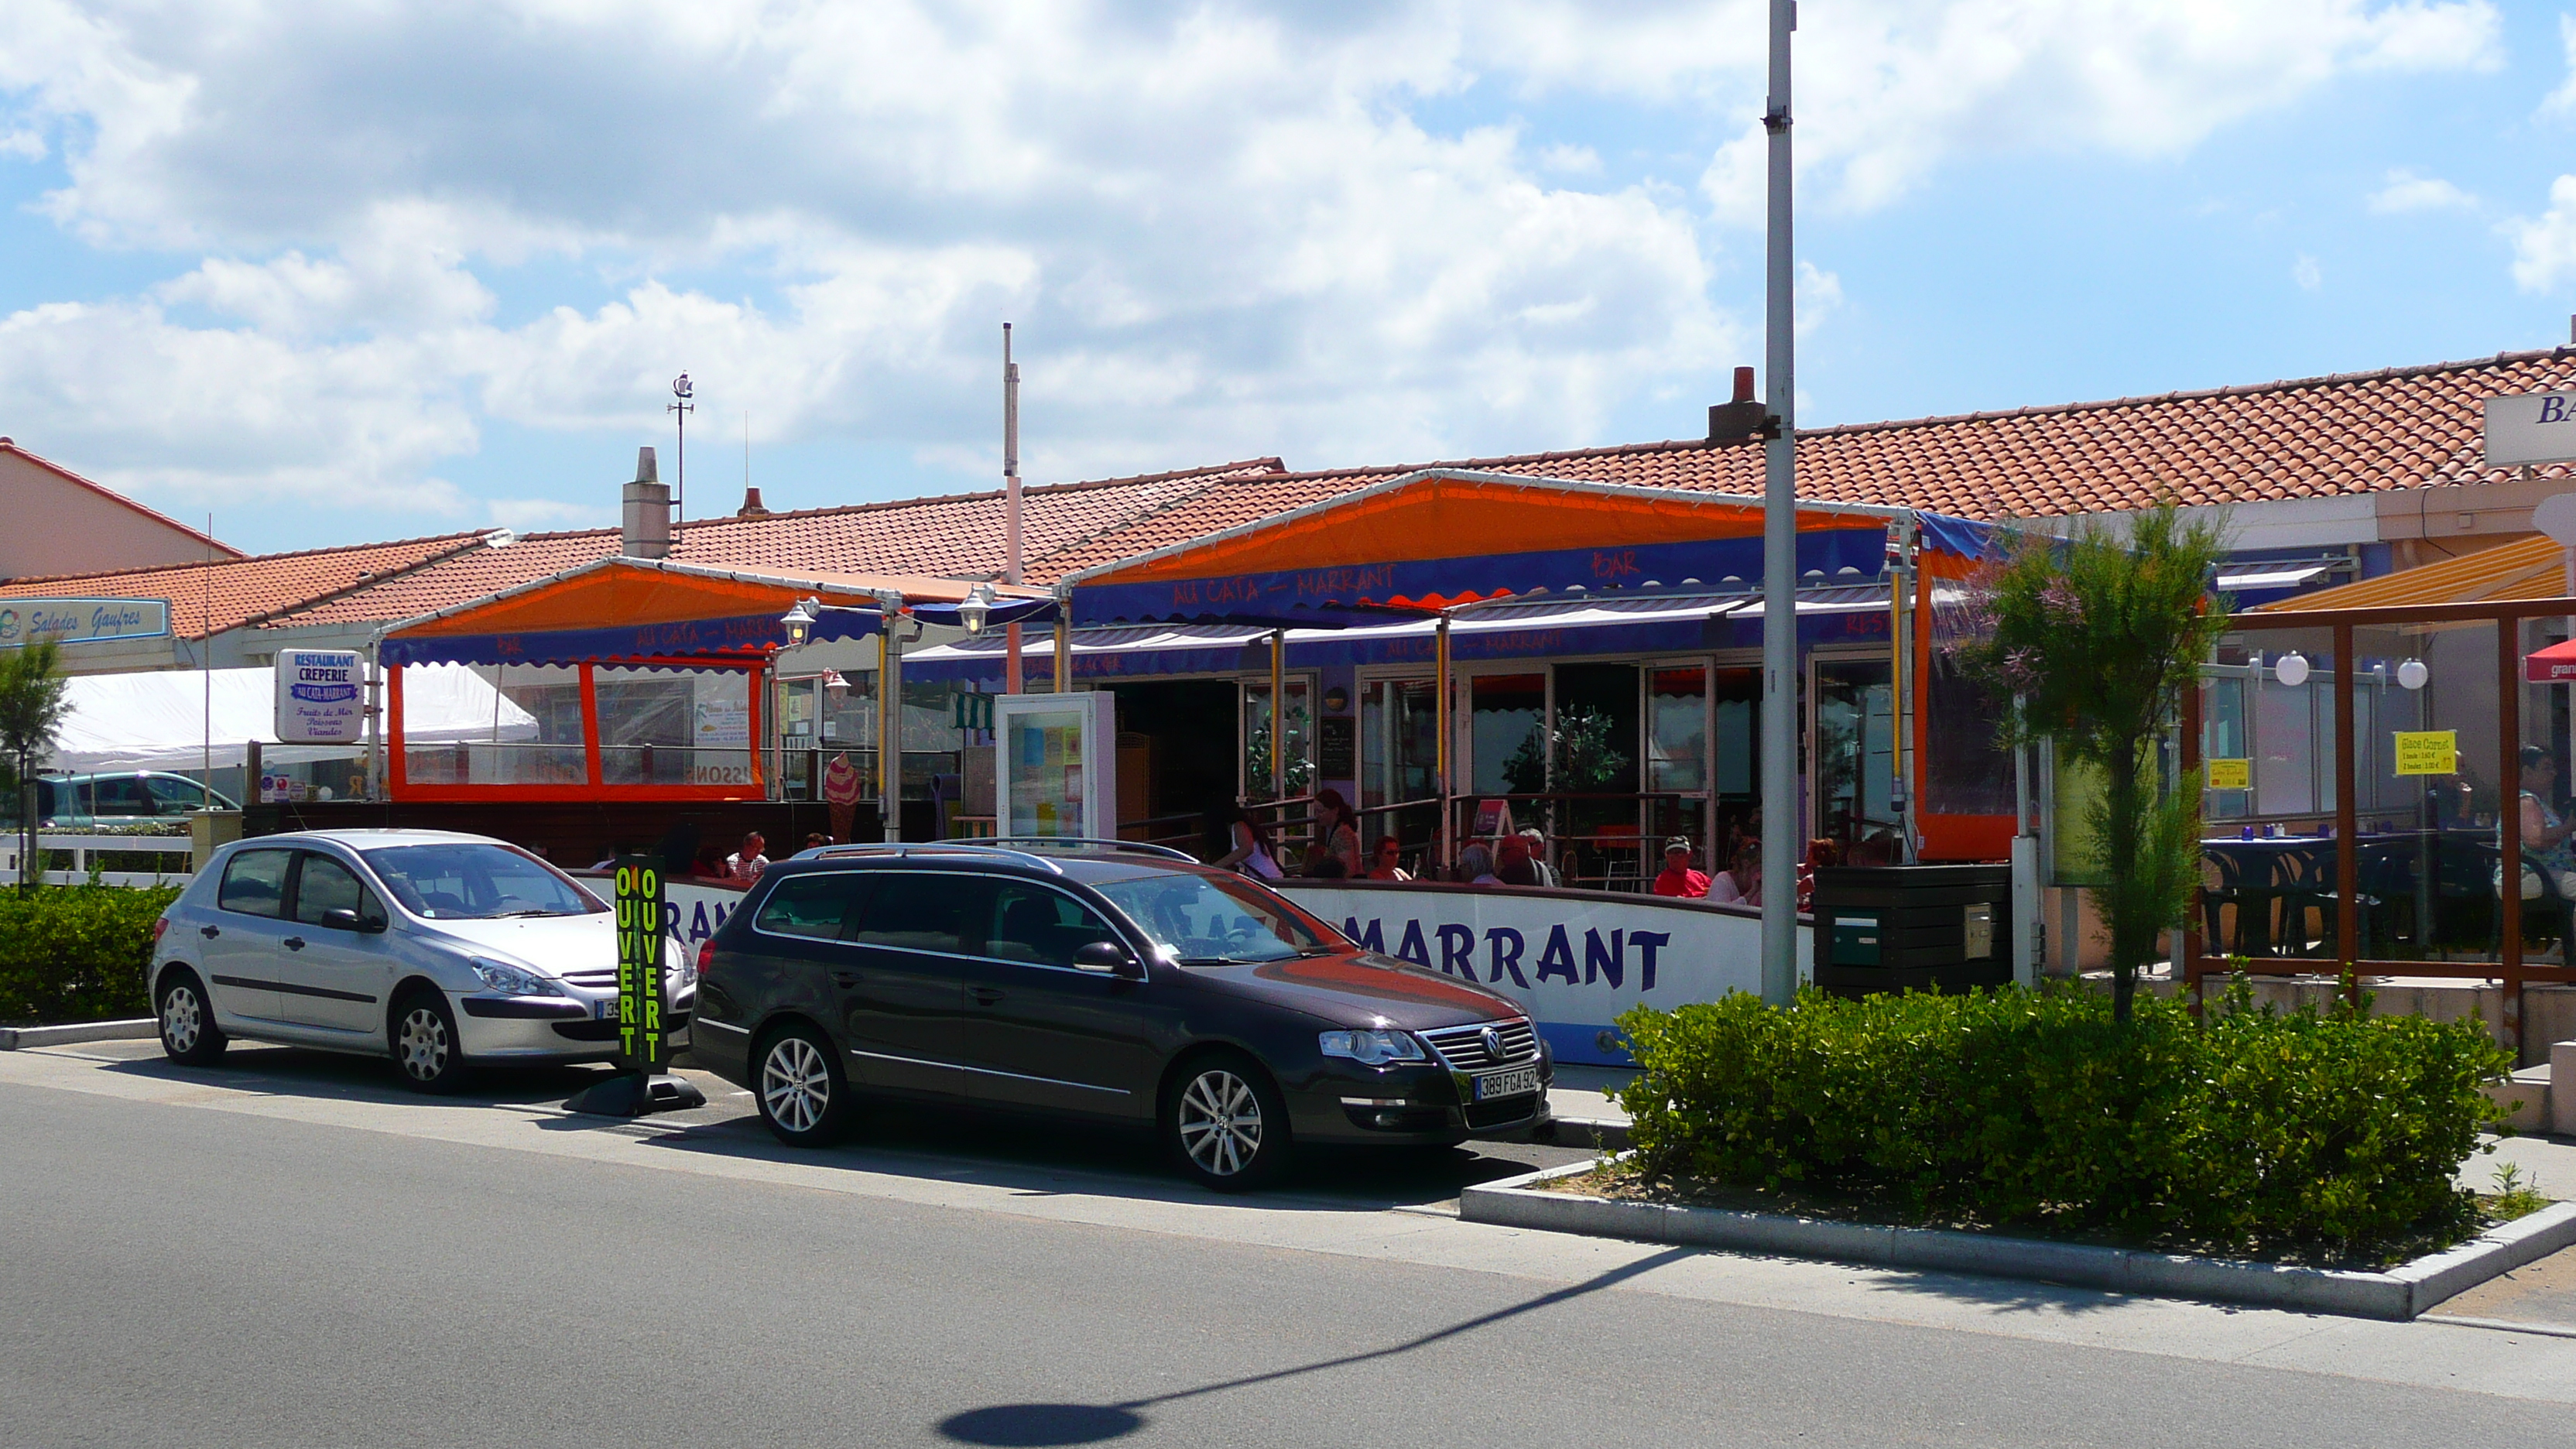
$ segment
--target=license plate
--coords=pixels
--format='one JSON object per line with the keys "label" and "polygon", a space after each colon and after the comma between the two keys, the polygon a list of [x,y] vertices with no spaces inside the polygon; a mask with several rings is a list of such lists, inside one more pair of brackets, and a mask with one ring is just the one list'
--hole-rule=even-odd
{"label": "license plate", "polygon": [[1538,1090],[1538,1075],[1537,1066],[1526,1067],[1479,1076],[1474,1079],[1474,1099],[1481,1102],[1500,1098],[1532,1094]]}
{"label": "license plate", "polygon": [[614,1020],[618,1014],[618,1000],[614,997],[595,1003],[597,1020]]}

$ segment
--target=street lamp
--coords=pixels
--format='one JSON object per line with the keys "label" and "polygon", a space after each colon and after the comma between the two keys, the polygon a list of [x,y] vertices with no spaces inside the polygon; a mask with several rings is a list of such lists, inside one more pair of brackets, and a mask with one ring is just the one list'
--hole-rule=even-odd
{"label": "street lamp", "polygon": [[998,598],[989,582],[976,582],[958,606],[959,617],[969,636],[978,638],[982,636],[992,610]]}
{"label": "street lamp", "polygon": [[798,647],[804,645],[810,636],[813,625],[819,620],[819,598],[808,598],[796,602],[780,620],[786,635],[787,647]]}

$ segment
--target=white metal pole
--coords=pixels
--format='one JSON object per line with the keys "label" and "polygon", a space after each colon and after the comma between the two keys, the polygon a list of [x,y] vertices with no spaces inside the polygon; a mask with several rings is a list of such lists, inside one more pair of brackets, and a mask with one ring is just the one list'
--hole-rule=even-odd
{"label": "white metal pole", "polygon": [[[1016,586],[1023,582],[1022,486],[1018,466],[1018,371],[1011,354],[1011,323],[1003,323],[1004,361],[1004,412],[1006,532],[1005,584]],[[1017,695],[1023,691],[1023,634],[1020,622],[1006,624],[1006,694]]]}
{"label": "white metal pole", "polygon": [[1795,0],[1769,0],[1769,96],[1763,121],[1768,135],[1768,228],[1766,252],[1767,407],[1770,414],[1765,473],[1763,692],[1761,743],[1762,853],[1762,991],[1767,1004],[1789,1006],[1796,993],[1796,891],[1800,814],[1796,769],[1797,740],[1796,511],[1794,464],[1794,287],[1792,242],[1791,39],[1795,24]]}

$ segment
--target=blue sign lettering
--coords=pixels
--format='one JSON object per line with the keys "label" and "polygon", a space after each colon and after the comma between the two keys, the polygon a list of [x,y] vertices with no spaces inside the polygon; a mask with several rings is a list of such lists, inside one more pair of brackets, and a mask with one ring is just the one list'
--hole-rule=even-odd
{"label": "blue sign lettering", "polygon": [[1517,929],[1496,926],[1486,932],[1490,955],[1490,969],[1489,982],[1499,982],[1507,971],[1515,984],[1527,990],[1530,984],[1521,972],[1519,963],[1525,948],[1525,938]]}
{"label": "blue sign lettering", "polygon": [[1477,977],[1472,958],[1475,937],[1472,929],[1462,925],[1444,923],[1436,928],[1441,950],[1440,970],[1445,973],[1462,976],[1472,981]]}
{"label": "blue sign lettering", "polygon": [[1432,965],[1420,920],[1408,920],[1395,954],[1400,958],[1427,969]]}
{"label": "blue sign lettering", "polygon": [[2542,423],[2552,423],[2568,421],[2568,417],[2565,406],[2566,398],[2556,394],[2546,394],[2541,399],[2541,407],[2537,422]]}
{"label": "blue sign lettering", "polygon": [[1586,933],[1584,983],[1589,984],[1605,979],[1612,988],[1622,988],[1624,973],[1625,930],[1611,930],[1606,946],[1599,931],[1587,929]]}
{"label": "blue sign lettering", "polygon": [[1657,954],[1661,947],[1669,944],[1672,938],[1669,933],[1631,931],[1628,938],[1640,951],[1640,992],[1652,991],[1656,985]]}
{"label": "blue sign lettering", "polygon": [[1581,984],[1576,972],[1568,933],[1562,924],[1551,927],[1548,939],[1539,959],[1536,977],[1542,982],[1554,977],[1560,977],[1570,985]]}
{"label": "blue sign lettering", "polygon": [[1359,924],[1356,917],[1345,919],[1344,934],[1362,947],[1373,952],[1384,953],[1383,932],[1381,920],[1371,917],[1364,930]]}

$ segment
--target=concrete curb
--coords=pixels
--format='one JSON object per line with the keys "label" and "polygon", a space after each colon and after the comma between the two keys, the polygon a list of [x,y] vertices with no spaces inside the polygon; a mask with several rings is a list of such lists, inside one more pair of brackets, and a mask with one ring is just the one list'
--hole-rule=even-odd
{"label": "concrete curb", "polygon": [[140,1019],[0,1029],[0,1051],[87,1042],[154,1038],[158,1033],[157,1019]]}
{"label": "concrete curb", "polygon": [[1555,1145],[1571,1147],[1591,1147],[1607,1151],[1624,1151],[1633,1145],[1629,1123],[1621,1120],[1556,1117],[1551,1123],[1548,1140]]}
{"label": "concrete curb", "polygon": [[2576,1243],[2576,1202],[2562,1202],[2490,1231],[2460,1246],[2384,1272],[2315,1269],[1944,1230],[1823,1221],[1776,1214],[1616,1200],[1539,1190],[1536,1185],[1589,1172],[1596,1162],[1584,1162],[1469,1187],[1460,1196],[1463,1221],[1682,1245],[2071,1284],[2135,1294],[2254,1305],[2386,1320],[2406,1321],[2466,1289]]}

